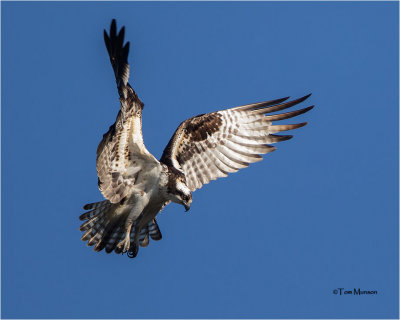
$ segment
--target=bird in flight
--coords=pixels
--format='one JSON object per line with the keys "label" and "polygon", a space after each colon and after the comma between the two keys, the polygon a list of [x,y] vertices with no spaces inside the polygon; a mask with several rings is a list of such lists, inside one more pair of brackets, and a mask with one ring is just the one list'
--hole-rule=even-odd
{"label": "bird in flight", "polygon": [[163,152],[161,159],[157,160],[147,149],[144,143],[142,133],[142,113],[144,105],[128,82],[129,74],[128,54],[129,50],[129,42],[124,44],[124,26],[118,33],[115,18],[111,23],[109,34],[104,30],[104,39],[114,73],[120,100],[120,108],[115,122],[104,135],[97,149],[97,163],[98,185],[105,200],[99,202],[87,204],[82,208],[87,211],[80,216],[80,220],[86,221],[79,227],[84,234],[81,239],[98,251],[126,253],[133,258],[138,254],[139,246],[146,247],[149,243],[149,239],[160,240],[162,236],[156,220],[157,214],[170,202],[182,204],[187,212],[192,204],[192,192],[213,180],[226,176],[263,159],[260,155],[272,152],[276,149],[272,144],[290,139],[292,135],[276,135],[276,133],[303,127],[307,122],[292,124],[275,124],[276,121],[292,118],[311,110],[313,106],[288,112],[280,113],[276,112],[292,107],[306,100],[310,95],[291,101],[287,101],[289,97],[245,105],[200,115],[185,120],[178,127]]}

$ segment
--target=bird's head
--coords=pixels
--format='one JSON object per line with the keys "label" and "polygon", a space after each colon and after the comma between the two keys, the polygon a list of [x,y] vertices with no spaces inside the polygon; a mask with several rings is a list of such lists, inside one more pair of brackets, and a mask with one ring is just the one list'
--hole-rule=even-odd
{"label": "bird's head", "polygon": [[186,211],[188,211],[190,208],[192,201],[192,195],[190,189],[184,183],[178,182],[176,185],[176,192],[175,194],[177,200],[179,200],[174,202],[176,202],[183,205],[184,206]]}
{"label": "bird's head", "polygon": [[174,172],[175,170],[170,175],[168,185],[168,196],[170,201],[180,204],[184,206],[186,211],[189,211],[192,201],[192,196],[191,192],[186,183],[185,175],[180,172]]}

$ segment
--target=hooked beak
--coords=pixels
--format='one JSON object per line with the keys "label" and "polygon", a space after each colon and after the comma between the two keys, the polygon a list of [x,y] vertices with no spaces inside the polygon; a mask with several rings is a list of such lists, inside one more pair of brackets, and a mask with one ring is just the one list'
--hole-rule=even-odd
{"label": "hooked beak", "polygon": [[190,209],[190,204],[186,203],[183,204],[185,208],[185,212],[189,211]]}

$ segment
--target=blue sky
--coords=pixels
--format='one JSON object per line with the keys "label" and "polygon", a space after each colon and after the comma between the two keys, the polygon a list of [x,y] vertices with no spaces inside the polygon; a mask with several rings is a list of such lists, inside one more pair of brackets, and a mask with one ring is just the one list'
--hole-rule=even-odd
{"label": "blue sky", "polygon": [[[2,318],[353,318],[398,318],[398,145],[398,2],[291,2],[93,3],[2,3],[2,239]],[[144,140],[150,152],[159,157],[178,123],[191,116],[224,108],[287,96],[299,97],[312,91],[312,96],[303,106],[315,104],[317,108],[297,118],[310,124],[295,131],[295,138],[277,145],[278,150],[251,167],[212,183],[195,193],[190,213],[173,203],[158,217],[163,239],[141,249],[136,259],[95,252],[80,240],[79,220],[82,204],[101,200],[95,168],[95,152],[102,135],[114,121],[119,105],[114,79],[102,38],[103,28],[108,28],[112,18],[126,27],[126,39],[130,41],[131,83],[145,104],[143,119]],[[333,295],[335,288],[377,290],[376,296]]]}

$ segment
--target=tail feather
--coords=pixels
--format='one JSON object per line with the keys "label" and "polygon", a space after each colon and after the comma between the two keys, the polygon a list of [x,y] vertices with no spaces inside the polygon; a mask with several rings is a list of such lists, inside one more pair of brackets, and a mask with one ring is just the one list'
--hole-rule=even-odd
{"label": "tail feather", "polygon": [[118,228],[123,227],[125,223],[125,221],[128,215],[121,214],[121,215],[115,217],[115,216],[107,222],[104,228],[103,236],[98,244],[97,249],[97,251],[100,251],[104,249]]}
{"label": "tail feather", "polygon": [[[88,204],[84,206],[88,211],[80,216],[80,220],[84,220],[79,229],[84,232],[81,239],[87,242],[87,246],[94,246],[94,251],[100,251],[105,249],[106,253],[116,252],[118,255],[123,250],[116,245],[125,238],[125,223],[130,211],[127,208],[125,212],[120,212],[120,204],[113,204],[106,200],[100,202]],[[130,235],[130,248],[127,255],[132,258],[138,254],[139,249],[139,245],[143,247],[148,246],[150,238],[154,240],[160,240],[162,236],[155,218],[139,231],[138,228],[142,216],[139,216],[137,220],[133,223]],[[118,213],[115,212],[118,208]]]}
{"label": "tail feather", "polygon": [[100,231],[93,236],[92,236],[90,240],[88,240],[87,244],[88,246],[92,246],[96,244],[100,241],[102,234],[102,230],[100,230]]}
{"label": "tail feather", "polygon": [[95,222],[96,222],[97,219],[98,221],[99,216],[95,216],[91,218],[87,221],[83,223],[80,227],[80,231],[85,231],[92,228],[93,227]]}
{"label": "tail feather", "polygon": [[103,201],[92,203],[87,204],[83,206],[83,209],[86,210],[90,210],[95,209],[101,207],[102,207],[106,204],[110,202],[107,200],[103,200]]}
{"label": "tail feather", "polygon": [[127,254],[129,258],[133,258],[137,256],[139,248],[135,241],[136,229],[136,224],[135,222],[135,226],[132,227],[130,237],[130,248]]}
{"label": "tail feather", "polygon": [[115,210],[118,206],[118,204],[112,204],[107,200],[99,202],[88,204],[84,206],[84,209],[91,210],[81,215],[79,220],[87,220],[80,226],[80,230],[85,232],[81,239],[84,241],[88,241],[86,245],[91,246],[95,245],[95,251],[101,251],[108,243],[112,234],[123,226],[129,212],[126,212],[115,216]]}
{"label": "tail feather", "polygon": [[140,246],[145,247],[147,247],[149,243],[149,239],[148,235],[149,233],[147,225],[145,228],[144,226],[140,232],[139,238],[139,242]]}
{"label": "tail feather", "polygon": [[86,212],[81,215],[80,215],[79,219],[83,221],[83,220],[87,220],[93,218],[93,217],[102,213],[108,209],[112,206],[111,202],[107,200],[96,203],[93,203],[87,204],[83,207],[85,211],[86,210],[91,210],[87,212]]}
{"label": "tail feather", "polygon": [[114,232],[109,239],[109,240],[106,245],[105,248],[106,253],[111,253],[115,248],[118,243],[123,236],[124,234],[124,226],[122,223]]}
{"label": "tail feather", "polygon": [[140,241],[140,246],[145,247],[147,247],[149,244],[149,236],[147,232],[145,236],[144,236],[143,240]]}
{"label": "tail feather", "polygon": [[129,258],[135,258],[137,255],[139,250],[139,246],[134,242],[131,241],[130,249],[129,250],[127,254]]}
{"label": "tail feather", "polygon": [[96,239],[100,241],[101,235],[103,230],[104,222],[106,218],[104,215],[100,214],[99,215],[92,218],[88,221],[84,223],[80,226],[80,230],[82,231],[87,230],[83,236],[82,239],[84,241],[89,240],[88,243],[89,246],[93,245],[98,241],[94,242]]}
{"label": "tail feather", "polygon": [[90,239],[91,237],[92,229],[90,229],[86,231],[81,238],[82,241],[85,241]]}
{"label": "tail feather", "polygon": [[95,225],[94,226],[90,228],[90,233],[88,237],[81,240],[88,240],[87,244],[88,246],[92,246],[98,243],[101,239],[104,231],[104,227],[109,223],[109,219],[107,221],[105,216],[99,216],[99,221],[95,223]]}
{"label": "tail feather", "polygon": [[156,218],[154,218],[148,225],[149,234],[152,240],[153,240],[157,241],[162,239],[162,235],[156,220]]}

